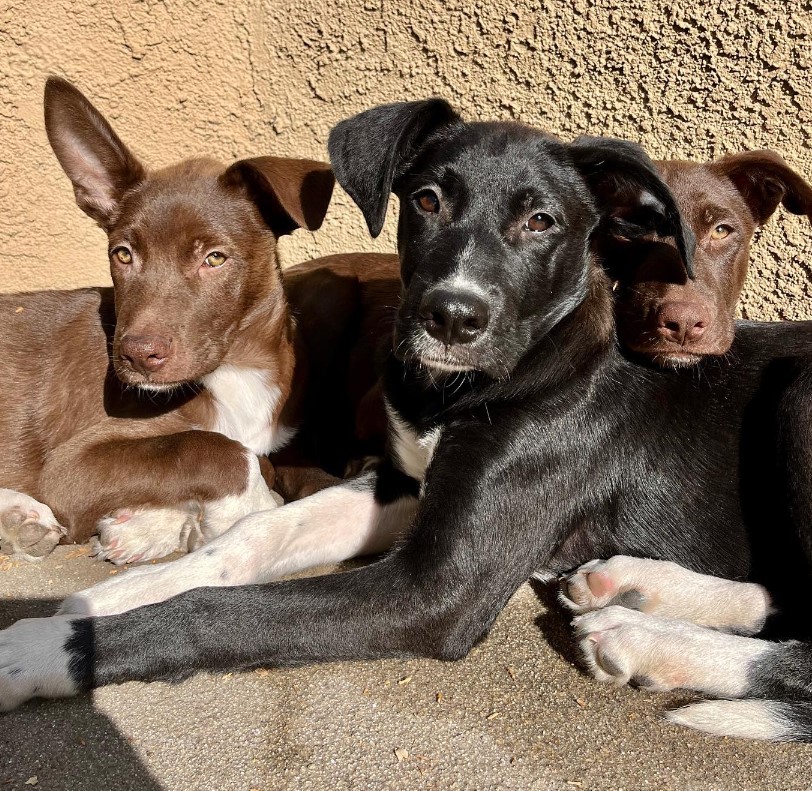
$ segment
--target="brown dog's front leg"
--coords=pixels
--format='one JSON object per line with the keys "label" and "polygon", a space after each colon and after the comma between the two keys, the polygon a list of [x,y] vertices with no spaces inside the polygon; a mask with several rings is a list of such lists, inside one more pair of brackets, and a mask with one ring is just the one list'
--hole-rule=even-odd
{"label": "brown dog's front leg", "polygon": [[40,498],[49,504],[67,530],[66,542],[83,542],[96,532],[97,521],[117,508],[142,506],[171,507],[194,501],[207,502],[244,494],[249,482],[249,453],[244,446],[218,433],[192,430],[160,436],[101,440],[89,444],[80,437],[57,448],[47,460],[40,479]]}

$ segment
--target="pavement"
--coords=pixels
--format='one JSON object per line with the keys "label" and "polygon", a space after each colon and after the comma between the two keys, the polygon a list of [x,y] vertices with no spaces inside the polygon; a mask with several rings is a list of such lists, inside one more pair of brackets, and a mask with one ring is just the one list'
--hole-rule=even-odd
{"label": "pavement", "polygon": [[[662,712],[692,698],[684,694],[657,694],[599,685],[576,669],[566,620],[546,588],[527,583],[514,596],[486,640],[463,661],[401,660],[372,661],[195,677],[177,685],[128,683],[68,701],[39,701],[0,717],[0,789],[79,791],[173,790],[182,791],[377,791],[425,789],[472,791],[564,791],[661,789],[671,791],[799,791],[812,788],[812,745],[768,744],[696,734],[663,721]],[[48,615],[65,595],[121,571],[88,557],[84,548],[62,547],[42,563],[33,565],[0,560],[0,629],[19,618]]]}

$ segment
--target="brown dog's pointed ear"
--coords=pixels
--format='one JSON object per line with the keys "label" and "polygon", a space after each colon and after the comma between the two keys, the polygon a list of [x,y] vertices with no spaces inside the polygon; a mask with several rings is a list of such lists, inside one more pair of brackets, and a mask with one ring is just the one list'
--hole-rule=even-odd
{"label": "brown dog's pointed ear", "polygon": [[146,175],[145,169],[114,132],[110,125],[81,92],[64,79],[52,76],[46,81],[44,97],[45,124],[49,142],[63,169],[72,182],[77,203],[82,210],[104,227],[108,227],[117,213],[120,200],[126,191],[140,183]]}
{"label": "brown dog's pointed ear", "polygon": [[329,132],[328,149],[338,182],[361,210],[371,236],[378,237],[383,227],[390,193],[397,178],[401,176],[416,154],[433,133],[459,122],[459,116],[444,99],[434,98],[425,101],[403,102],[378,106],[340,122]]}
{"label": "brown dog's pointed ear", "polygon": [[266,156],[242,160],[231,165],[220,178],[228,186],[242,185],[256,204],[269,228],[278,236],[289,233],[300,227],[309,230],[316,230],[321,226],[329,205],[335,180],[330,166],[325,163],[306,159],[295,159]]}
{"label": "brown dog's pointed ear", "polygon": [[774,212],[780,203],[790,212],[797,215],[807,215],[812,221],[812,186],[790,167],[780,155],[770,150],[757,150],[728,155],[710,164],[712,171],[721,176],[729,178],[746,202],[757,224],[763,225]]}

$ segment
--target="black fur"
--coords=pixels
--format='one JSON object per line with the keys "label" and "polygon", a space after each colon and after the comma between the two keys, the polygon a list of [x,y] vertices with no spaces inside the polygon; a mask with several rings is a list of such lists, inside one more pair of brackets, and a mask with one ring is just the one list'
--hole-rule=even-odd
{"label": "black fur", "polygon": [[[161,604],[93,621],[93,649],[82,640],[71,644],[77,683],[82,685],[181,677],[197,671],[392,656],[463,657],[484,635],[515,589],[540,567],[561,572],[596,557],[632,554],[672,560],[701,572],[746,579],[751,569],[751,538],[763,530],[791,533],[791,518],[763,523],[760,504],[742,496],[742,482],[764,481],[759,494],[773,504],[787,497],[781,487],[778,421],[783,391],[774,393],[769,374],[778,362],[791,392],[812,353],[812,325],[741,325],[730,358],[679,371],[654,370],[624,358],[615,343],[610,283],[595,255],[606,235],[671,234],[690,263],[691,241],[668,191],[639,147],[614,141],[580,141],[571,147],[519,124],[464,124],[441,100],[377,108],[340,124],[331,135],[330,150],[338,180],[359,204],[373,233],[381,228],[390,184],[400,199],[399,245],[405,291],[386,379],[387,399],[402,423],[420,435],[439,427],[443,430],[427,472],[411,535],[382,561],[348,573],[248,587],[193,590]],[[489,324],[473,342],[450,349],[426,337],[421,297],[458,270],[489,299]],[[393,455],[378,473],[378,490],[388,501],[417,483],[405,481],[398,458]],[[440,211],[426,214],[415,199],[428,187],[437,194]],[[523,224],[538,212],[554,220],[546,231],[530,233]],[[758,428],[751,443],[739,441],[748,425]]]}

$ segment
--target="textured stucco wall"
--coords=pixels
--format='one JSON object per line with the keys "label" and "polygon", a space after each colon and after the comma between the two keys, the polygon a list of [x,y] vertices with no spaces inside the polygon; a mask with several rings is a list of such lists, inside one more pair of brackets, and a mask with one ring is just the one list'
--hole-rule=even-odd
{"label": "textured stucco wall", "polygon": [[[213,154],[225,159],[267,153],[324,158],[327,131],[336,120],[376,103],[439,94],[451,99],[471,118],[522,118],[568,138],[587,131],[641,140],[654,156],[709,157],[750,147],[778,149],[797,169],[812,177],[812,6],[808,0],[718,0],[714,3],[603,2],[596,0],[478,0],[463,4],[433,0],[293,0],[185,0],[94,0],[0,0],[0,290],[64,287],[107,282],[104,236],[74,205],[70,187],[48,147],[42,123],[41,96],[45,75],[56,72],[76,82],[112,121],[119,133],[148,164],[161,165],[192,154]],[[744,306],[747,315],[768,318],[812,316],[812,234],[806,221],[781,214],[761,236]],[[329,252],[360,249],[393,250],[392,221],[379,241],[368,240],[360,217],[344,195],[337,195],[327,222],[318,234],[299,232],[282,246],[285,263]]]}

